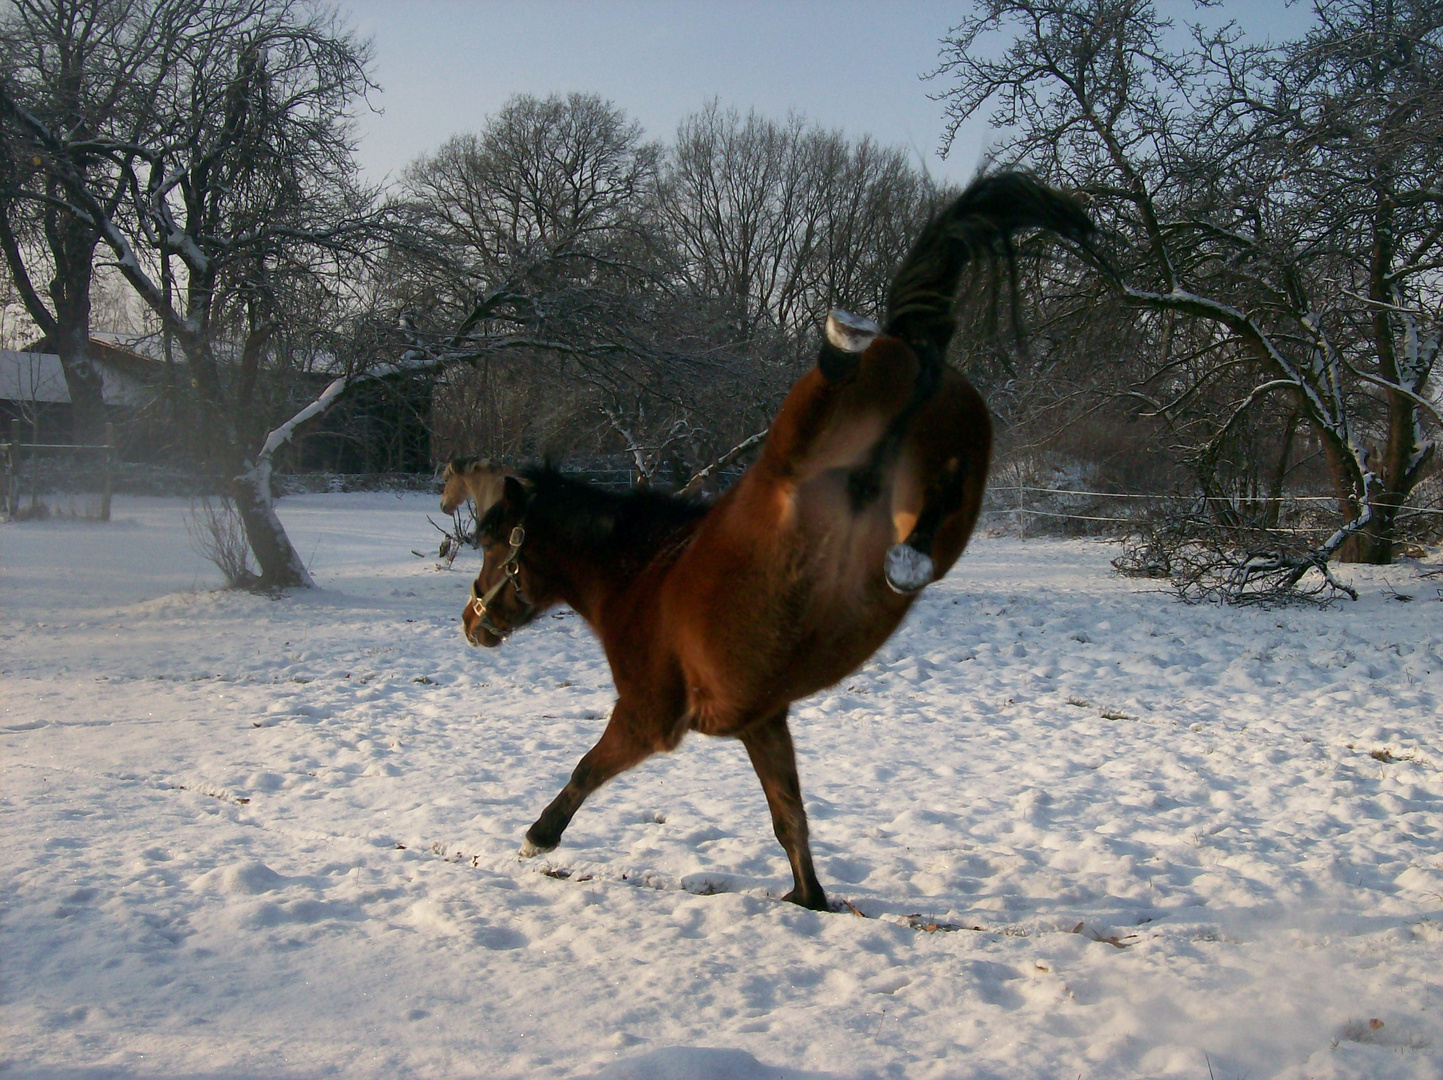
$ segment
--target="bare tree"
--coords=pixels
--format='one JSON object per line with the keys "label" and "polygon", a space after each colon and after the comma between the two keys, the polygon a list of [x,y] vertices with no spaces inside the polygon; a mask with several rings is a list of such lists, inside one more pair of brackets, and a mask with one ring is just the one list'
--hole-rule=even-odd
{"label": "bare tree", "polygon": [[937,185],[911,165],[903,150],[879,146],[867,136],[851,143],[838,132],[812,132],[818,166],[816,182],[820,188],[819,240],[814,246],[807,281],[809,293],[804,306],[810,319],[800,327],[807,334],[833,307],[877,316],[885,310],[886,294],[897,267],[920,228],[955,192]]}
{"label": "bare tree", "polygon": [[[984,0],[946,41],[941,68],[953,134],[964,120],[989,107],[995,124],[1012,130],[999,156],[1086,193],[1113,239],[1111,290],[1137,313],[1134,336],[1145,367],[1130,390],[1180,438],[1205,494],[1219,458],[1247,425],[1266,432],[1278,454],[1270,486],[1288,472],[1302,426],[1321,447],[1345,523],[1309,552],[1279,555],[1274,583],[1285,589],[1330,557],[1388,561],[1397,512],[1434,454],[1426,428],[1438,421],[1439,403],[1429,381],[1438,350],[1443,217],[1439,193],[1443,148],[1443,10],[1423,0],[1353,0],[1319,6],[1317,27],[1305,39],[1280,47],[1245,45],[1235,28],[1193,28],[1192,47],[1175,49],[1150,0]],[[1078,311],[1098,298],[1075,281],[1063,281],[1055,294]],[[1002,52],[982,43],[995,30],[1012,36]]]}
{"label": "bare tree", "polygon": [[678,449],[694,435],[695,430],[684,409],[670,408],[663,416],[648,416],[646,396],[639,393],[624,397],[616,392],[605,396],[601,406],[611,432],[620,438],[625,453],[631,459],[637,486],[648,487],[652,485],[659,470],[668,460],[679,461]]}
{"label": "bare tree", "polygon": [[573,94],[542,99],[526,96],[513,97],[480,133],[453,136],[435,153],[419,160],[406,171],[403,183],[428,228],[478,283],[496,284],[546,260],[564,265],[570,259],[578,260],[574,273],[584,275],[601,270],[596,264],[624,260],[624,250],[644,235],[646,206],[654,180],[658,148],[643,141],[640,126],[598,96]]}
{"label": "bare tree", "polygon": [[694,293],[720,297],[731,304],[738,334],[749,337],[762,325],[789,326],[797,315],[805,288],[806,265],[818,240],[822,209],[814,176],[818,164],[803,118],[794,114],[781,123],[751,113],[743,120],[736,110],[723,110],[715,102],[682,122],[668,163],[664,207],[669,233],[679,255],[678,268]]}
{"label": "bare tree", "polygon": [[665,159],[661,205],[669,241],[676,251],[677,272],[695,294],[719,297],[730,305],[739,333],[750,336],[766,325],[789,333],[810,333],[831,307],[840,306],[876,313],[882,309],[886,284],[917,228],[927,219],[942,194],[908,164],[900,150],[881,148],[866,137],[854,144],[793,114],[781,123],[750,112],[746,117],[713,103],[681,122],[674,147]]}
{"label": "bare tree", "polygon": [[[393,276],[415,354],[444,369],[447,404],[493,426],[463,450],[557,449],[534,441],[543,432],[569,433],[571,448],[628,454],[645,478],[671,457],[683,475],[726,452],[763,426],[797,373],[803,346],[832,305],[879,311],[892,270],[938,193],[899,153],[811,126],[797,116],[780,123],[710,107],[683,122],[671,149],[649,144],[619,109],[591,95],[514,98],[476,134],[459,136],[410,167],[404,181],[419,233],[434,241],[434,249],[398,253]],[[531,415],[496,417],[494,404],[504,400]],[[460,376],[449,370],[458,363],[474,369]],[[575,421],[589,411],[594,423]]]}
{"label": "bare tree", "polygon": [[[448,396],[479,420],[501,399],[531,411],[529,418],[505,417],[506,440],[493,433],[475,436],[497,450],[500,442],[532,453],[555,445],[536,446],[530,437],[558,426],[537,417],[573,418],[579,409],[592,411],[593,423],[571,426],[571,445],[597,444],[594,432],[617,434],[603,405],[625,400],[629,431],[638,417],[631,405],[645,398],[644,415],[666,426],[702,408],[718,384],[737,384],[736,356],[710,332],[714,307],[676,287],[656,211],[658,147],[642,140],[640,128],[615,107],[593,95],[514,98],[476,134],[457,136],[410,168],[403,180],[417,227],[436,246],[397,256],[397,304],[406,310],[409,341],[416,355],[444,369]],[[650,444],[659,431],[633,429],[636,445]],[[473,369],[463,376],[453,371],[458,364]]]}
{"label": "bare tree", "polygon": [[174,63],[187,20],[193,17],[200,0],[13,0],[0,16],[0,126],[4,147],[0,152],[0,247],[19,298],[38,331],[52,342],[62,364],[71,400],[77,441],[99,442],[105,420],[101,375],[89,356],[93,277],[100,232],[90,215],[78,211],[66,192],[66,177],[83,183],[112,216],[126,199],[125,151],[111,152],[137,142],[148,121],[150,100]]}
{"label": "bare tree", "polygon": [[334,400],[352,373],[342,373],[318,399],[253,447],[269,424],[257,417],[258,370],[301,279],[317,287],[346,278],[337,268],[372,244],[377,222],[371,195],[356,184],[348,110],[368,86],[366,49],[325,10],[289,0],[213,0],[186,10],[165,75],[148,95],[146,120],[127,141],[97,137],[89,151],[107,160],[114,177],[102,184],[58,155],[66,136],[44,118],[12,104],[11,114],[34,141],[56,153],[54,202],[101,237],[121,274],[184,354],[199,418],[199,444],[208,467],[233,479],[234,495],[265,588],[309,584],[309,577],[274,513],[267,480],[271,455],[297,425]]}
{"label": "bare tree", "polygon": [[636,324],[632,294],[649,290],[645,214],[654,177],[656,148],[641,141],[640,127],[599,97],[575,94],[565,97],[512,99],[480,134],[458,136],[410,167],[402,181],[419,229],[436,246],[405,265],[406,291],[398,299],[408,306],[415,339],[440,361],[469,360],[507,350],[529,350],[565,358],[601,374],[633,345],[626,332]]}
{"label": "bare tree", "polygon": [[[1324,440],[1340,499],[1363,489],[1368,518],[1350,540],[1346,556],[1362,561],[1387,563],[1391,559],[1398,512],[1435,458],[1436,442],[1427,432],[1443,414],[1443,382],[1433,378],[1443,327],[1443,9],[1428,0],[1348,0],[1317,6],[1318,27],[1258,66],[1273,82],[1271,94],[1242,100],[1277,117],[1267,128],[1309,209],[1321,217],[1300,230],[1316,248],[1335,247],[1332,283],[1309,281],[1313,292],[1298,295],[1294,304],[1312,301],[1312,353],[1334,367],[1340,382],[1358,381],[1363,406],[1354,413],[1370,430],[1372,478],[1357,472],[1334,440]],[[1222,46],[1216,50],[1218,65],[1239,97],[1247,89],[1246,67]]]}

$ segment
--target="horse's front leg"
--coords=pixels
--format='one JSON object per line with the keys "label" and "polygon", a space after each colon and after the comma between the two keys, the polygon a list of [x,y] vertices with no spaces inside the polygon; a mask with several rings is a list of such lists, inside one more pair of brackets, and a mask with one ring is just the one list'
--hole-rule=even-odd
{"label": "horse's front leg", "polygon": [[828,910],[828,902],[815,872],[810,851],[807,819],[802,801],[793,745],[784,709],[753,724],[740,734],[766,795],[776,837],[786,851],[794,875],[794,888],[782,898],[815,910]]}
{"label": "horse's front leg", "polygon": [[570,821],[587,797],[609,779],[638,764],[653,752],[656,743],[638,728],[633,711],[618,701],[600,741],[579,761],[566,785],[527,831],[520,853],[524,859],[555,849]]}

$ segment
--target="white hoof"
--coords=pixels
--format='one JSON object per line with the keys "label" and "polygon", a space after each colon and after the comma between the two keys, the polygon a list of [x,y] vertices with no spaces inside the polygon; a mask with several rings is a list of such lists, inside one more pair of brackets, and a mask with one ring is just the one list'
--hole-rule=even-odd
{"label": "white hoof", "polygon": [[902,595],[914,595],[934,580],[935,570],[933,560],[927,555],[904,543],[895,544],[888,550],[884,563],[884,575],[889,586],[895,592]]}
{"label": "white hoof", "polygon": [[534,844],[528,839],[524,839],[522,844],[518,852],[518,856],[523,859],[529,859],[545,853],[554,849],[555,845],[548,847],[542,847]]}

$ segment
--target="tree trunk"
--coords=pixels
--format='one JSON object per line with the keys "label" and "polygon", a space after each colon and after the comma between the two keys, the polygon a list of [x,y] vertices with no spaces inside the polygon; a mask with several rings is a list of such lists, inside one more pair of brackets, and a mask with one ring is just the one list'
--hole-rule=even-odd
{"label": "tree trunk", "polygon": [[55,312],[54,346],[60,359],[71,401],[73,422],[72,442],[96,445],[103,441],[106,420],[101,373],[90,358],[91,294],[95,250],[99,237],[94,228],[72,213],[55,210],[47,221],[46,231],[55,260],[55,273],[48,288]]}
{"label": "tree trunk", "polygon": [[98,444],[103,440],[106,421],[102,377],[89,355],[91,302],[90,293],[96,234],[72,217],[53,210],[45,222],[45,237],[55,261],[55,273],[47,289],[54,309],[52,313],[33,284],[17,237],[9,219],[15,205],[7,201],[0,209],[0,241],[11,276],[24,307],[60,359],[72,407],[72,442]]}
{"label": "tree trunk", "polygon": [[[1314,430],[1319,433],[1339,511],[1345,524],[1355,521],[1359,515],[1354,499],[1357,489],[1352,457],[1323,426],[1314,423]],[[1374,520],[1361,531],[1350,536],[1337,548],[1336,559],[1346,563],[1374,563],[1375,539],[1369,535],[1377,520],[1375,512]]]}
{"label": "tree trunk", "polygon": [[244,529],[247,543],[260,570],[257,586],[264,589],[311,587],[314,583],[288,537],[276,513],[270,489],[269,450],[263,451],[256,464],[251,462],[244,451],[235,417],[236,409],[226,395],[208,339],[198,334],[181,340],[197,401],[202,428],[200,435],[210,471],[229,480],[229,488]]}
{"label": "tree trunk", "polygon": [[260,571],[258,586],[268,589],[302,588],[313,587],[314,582],[287,535],[276,513],[270,491],[270,470],[267,463],[262,467],[249,467],[235,477],[231,485],[232,495],[245,530],[247,540]]}
{"label": "tree trunk", "polygon": [[67,318],[67,310],[62,306],[53,345],[59,357],[71,403],[72,427],[72,442],[95,445],[103,443],[106,419],[101,372],[89,357],[89,303],[85,303],[85,316]]}
{"label": "tree trunk", "polygon": [[1266,494],[1262,517],[1264,527],[1274,529],[1278,527],[1284,484],[1289,471],[1289,463],[1301,418],[1300,412],[1294,409],[1284,429],[1284,440]]}
{"label": "tree trunk", "polygon": [[[1380,564],[1392,563],[1397,513],[1409,497],[1433,451],[1421,445],[1418,405],[1405,394],[1389,387],[1385,393],[1388,421],[1386,439],[1379,456],[1379,492],[1373,499],[1374,517],[1360,538],[1358,561]],[[1401,370],[1390,305],[1401,303],[1388,278],[1394,262],[1394,207],[1390,183],[1380,191],[1375,216],[1370,272],[1371,328],[1379,373],[1389,383],[1399,385],[1411,382],[1414,374],[1411,370],[1406,380]]]}
{"label": "tree trunk", "polygon": [[315,400],[269,434],[254,462],[246,461],[232,482],[233,497],[244,526],[248,542],[260,568],[259,586],[272,589],[314,587],[314,582],[290,541],[275,511],[270,489],[273,453],[291,439],[298,428],[314,417],[324,413],[350,384],[350,378],[343,376],[332,381]]}

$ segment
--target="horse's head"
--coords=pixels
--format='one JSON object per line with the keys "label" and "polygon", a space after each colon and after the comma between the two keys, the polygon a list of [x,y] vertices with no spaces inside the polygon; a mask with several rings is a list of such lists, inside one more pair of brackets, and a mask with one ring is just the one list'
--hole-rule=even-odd
{"label": "horse's head", "polygon": [[500,485],[505,476],[515,475],[512,469],[495,466],[487,459],[473,457],[467,458],[457,457],[447,464],[443,473],[443,488],[440,505],[442,512],[452,515],[469,497],[475,501],[478,519],[500,496]]}
{"label": "horse's head", "polygon": [[479,529],[484,555],[483,566],[472,586],[462,618],[463,633],[470,644],[494,647],[513,631],[530,622],[558,601],[552,588],[535,564],[535,545],[526,539],[526,512],[532,496],[527,483],[508,471],[496,481],[496,501],[481,511]]}

